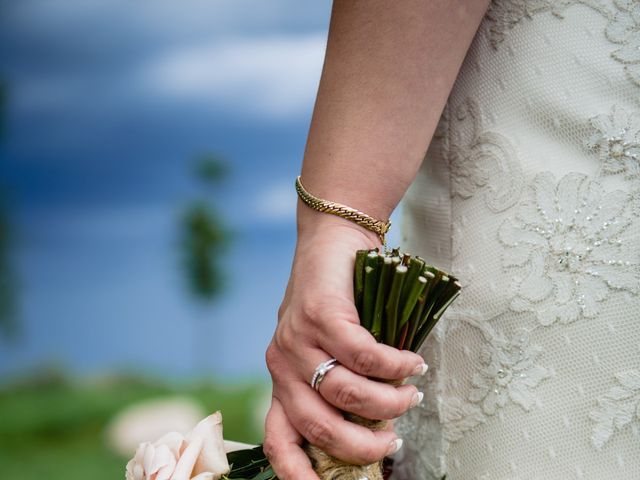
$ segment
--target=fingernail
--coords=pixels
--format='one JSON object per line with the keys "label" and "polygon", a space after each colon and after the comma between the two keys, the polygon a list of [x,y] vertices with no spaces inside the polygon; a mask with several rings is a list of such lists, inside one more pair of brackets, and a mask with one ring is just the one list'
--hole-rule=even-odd
{"label": "fingernail", "polygon": [[421,363],[423,364],[419,365],[414,369],[413,376],[418,376],[416,375],[424,376],[428,370],[428,365],[425,363]]}
{"label": "fingernail", "polygon": [[417,392],[413,395],[410,407],[412,408],[420,404],[423,400],[424,396],[423,392]]}
{"label": "fingernail", "polygon": [[388,450],[387,455],[392,455],[399,451],[403,444],[403,440],[400,438],[398,438],[391,442]]}

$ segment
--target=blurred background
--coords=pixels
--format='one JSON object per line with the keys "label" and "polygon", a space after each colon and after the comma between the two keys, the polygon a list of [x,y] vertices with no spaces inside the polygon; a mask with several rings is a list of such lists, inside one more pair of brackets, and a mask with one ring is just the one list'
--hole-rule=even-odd
{"label": "blurred background", "polygon": [[171,429],[186,429],[211,411],[223,411],[226,438],[258,444],[270,391],[263,355],[277,320],[277,310],[285,290],[295,242],[295,177],[299,171],[324,55],[331,1],[239,0],[0,0],[0,469],[3,479],[124,479],[124,464],[140,438],[151,440]]}

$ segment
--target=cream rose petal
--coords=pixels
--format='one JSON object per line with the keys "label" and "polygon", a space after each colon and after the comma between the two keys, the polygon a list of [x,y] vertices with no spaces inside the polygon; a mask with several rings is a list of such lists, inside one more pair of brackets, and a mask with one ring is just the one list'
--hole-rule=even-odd
{"label": "cream rose petal", "polygon": [[138,447],[134,456],[126,465],[126,480],[144,480],[144,470],[142,465],[144,458],[146,447],[149,443],[141,443]]}
{"label": "cream rose petal", "polygon": [[131,459],[126,466],[126,477],[125,475],[126,480],[144,480],[144,473],[143,469],[141,465],[137,463],[135,459]]}
{"label": "cream rose petal", "polygon": [[176,466],[176,458],[165,444],[157,443],[148,447],[147,451],[151,455],[145,454],[144,469],[144,473],[150,480],[155,473],[156,476],[152,480],[169,480],[173,471]]}
{"label": "cream rose petal", "polygon": [[230,470],[225,451],[223,435],[222,416],[220,412],[216,412],[198,423],[191,433],[187,434],[187,442],[190,442],[192,436],[198,436],[202,438],[204,442],[201,453],[197,460],[194,472],[195,474],[206,473],[213,473],[213,480],[218,480],[224,474],[228,473]]}
{"label": "cream rose petal", "polygon": [[215,478],[214,474],[210,472],[204,472],[191,479],[192,480],[214,480]]}
{"label": "cream rose petal", "polygon": [[154,445],[166,445],[176,459],[178,459],[184,447],[183,446],[185,439],[183,435],[177,432],[171,432],[164,435],[154,442]]}
{"label": "cream rose petal", "polygon": [[188,440],[188,444],[177,463],[173,474],[169,480],[190,480],[197,460],[201,452],[203,444],[203,438],[196,436]]}
{"label": "cream rose petal", "polygon": [[156,446],[152,469],[146,471],[147,476],[156,473],[154,480],[169,480],[176,466],[176,457],[166,444],[160,444]]}
{"label": "cream rose petal", "polygon": [[149,443],[144,443],[145,446],[142,463],[145,475],[145,480],[150,480],[151,475],[155,473],[154,467],[155,453],[156,449],[154,445]]}

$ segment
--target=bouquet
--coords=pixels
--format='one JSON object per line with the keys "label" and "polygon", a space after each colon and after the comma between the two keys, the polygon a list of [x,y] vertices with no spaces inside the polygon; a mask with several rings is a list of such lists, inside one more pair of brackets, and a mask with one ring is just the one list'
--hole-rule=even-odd
{"label": "bouquet", "polygon": [[[456,278],[430,265],[418,256],[413,257],[397,249],[381,252],[377,249],[356,251],[354,282],[354,298],[362,325],[380,342],[397,348],[417,352],[440,317],[460,293],[461,286]],[[364,466],[354,466],[341,461],[310,445],[304,448],[321,480],[383,480],[383,462]],[[386,429],[387,421],[367,419],[345,412],[345,418],[375,431]]]}
{"label": "bouquet", "polygon": [[[380,251],[376,249],[356,251],[354,278],[354,299],[361,323],[379,342],[401,349],[417,352],[440,317],[460,293],[461,286],[456,278],[428,264],[419,257],[403,253],[398,249]],[[202,421],[186,438],[176,433],[166,435],[156,442],[143,444],[127,466],[127,480],[278,480],[260,446],[233,452],[225,453],[222,437],[222,418],[219,412]],[[362,466],[348,464],[327,454],[313,445],[308,444],[304,447],[320,480],[383,480],[383,462]],[[368,419],[344,412],[345,418],[375,431],[385,429],[387,421]]]}

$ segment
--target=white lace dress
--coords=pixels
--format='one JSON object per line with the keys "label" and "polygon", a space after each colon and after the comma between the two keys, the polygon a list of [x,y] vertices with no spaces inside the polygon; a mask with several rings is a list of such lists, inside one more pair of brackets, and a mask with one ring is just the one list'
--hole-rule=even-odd
{"label": "white lace dress", "polygon": [[404,199],[403,248],[459,276],[463,285],[462,294],[432,333],[422,351],[432,369],[420,384],[426,400],[399,420],[396,428],[406,442],[394,471],[394,480],[470,480],[640,479],[640,0],[495,0],[485,16],[464,63],[420,172]]}

